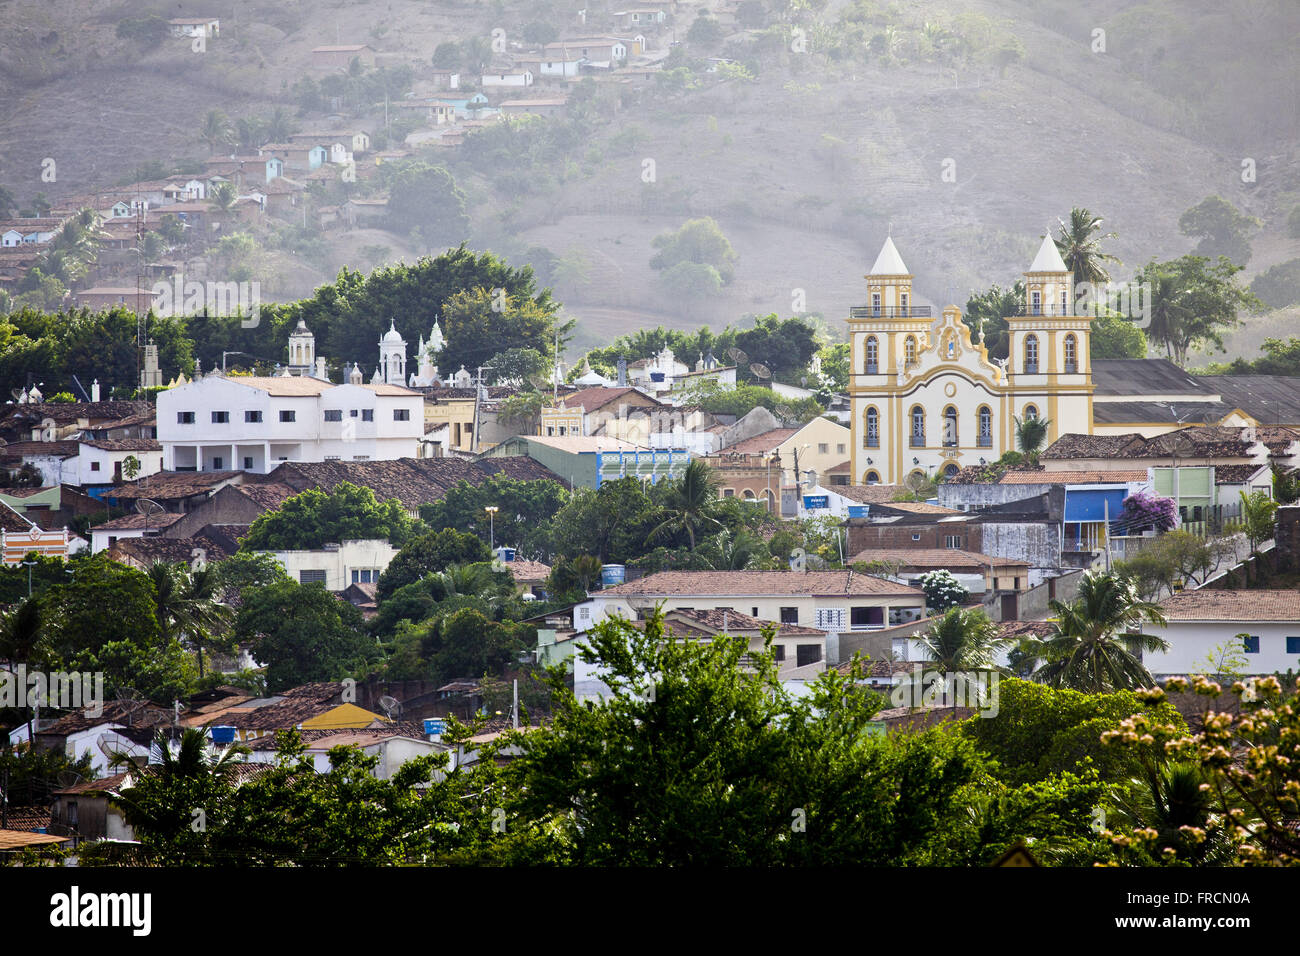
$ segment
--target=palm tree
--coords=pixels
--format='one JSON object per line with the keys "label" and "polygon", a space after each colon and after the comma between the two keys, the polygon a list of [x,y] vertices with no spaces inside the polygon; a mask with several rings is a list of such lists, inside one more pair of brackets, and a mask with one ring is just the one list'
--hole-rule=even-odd
{"label": "palm tree", "polygon": [[1094,693],[1151,686],[1155,681],[1140,659],[1140,654],[1167,651],[1170,644],[1161,637],[1132,630],[1145,621],[1161,626],[1166,622],[1158,605],[1140,598],[1134,581],[1114,571],[1084,573],[1076,598],[1069,605],[1053,598],[1048,604],[1052,613],[1053,633],[1031,645],[1030,655],[1043,662],[1034,672],[1034,678],[1050,685]]}
{"label": "palm tree", "polygon": [[231,182],[221,182],[213,186],[209,193],[209,200],[216,204],[222,212],[229,213],[233,208],[238,198],[237,190]]}
{"label": "palm tree", "polygon": [[1038,454],[1049,433],[1051,420],[1037,417],[1024,419],[1014,417],[1016,438],[1021,451],[1032,461],[1036,462]]}
{"label": "palm tree", "polygon": [[1187,292],[1176,277],[1160,270],[1153,265],[1141,273],[1141,279],[1149,289],[1150,323],[1148,329],[1148,336],[1163,345],[1169,358],[1182,366],[1186,364],[1185,328],[1189,320],[1194,317],[1188,303]]}
{"label": "palm tree", "polygon": [[766,554],[763,541],[742,527],[734,535],[725,529],[714,536],[711,543],[713,547],[712,563],[716,570],[744,570],[757,566]]}
{"label": "palm tree", "polygon": [[184,565],[156,562],[147,570],[155,593],[156,614],[163,636],[192,643],[196,650],[200,679],[203,675],[203,644],[225,630],[232,616],[232,610],[218,600],[218,577],[214,566],[193,570]]}
{"label": "palm tree", "polygon": [[1100,240],[1117,238],[1116,233],[1095,236],[1104,220],[1099,216],[1093,216],[1088,209],[1076,207],[1071,210],[1069,223],[1058,220],[1060,228],[1058,237],[1054,240],[1065,264],[1073,273],[1075,283],[1105,284],[1111,278],[1102,263],[1108,262],[1120,263],[1117,257],[1101,252],[1098,247]]}
{"label": "palm tree", "polygon": [[[0,654],[11,667],[15,661],[29,661],[43,634],[44,628],[44,619],[39,597],[28,597],[14,607],[0,619]],[[29,746],[34,742],[32,719],[32,714],[29,710],[27,725]]]}
{"label": "palm tree", "polygon": [[219,110],[213,109],[207,113],[200,131],[200,137],[208,146],[211,153],[215,154],[219,148],[230,144],[233,134],[231,126],[226,114]]}
{"label": "palm tree", "polygon": [[[1177,860],[1195,865],[1230,865],[1235,856],[1235,847],[1226,826],[1213,826],[1217,800],[1210,787],[1202,788],[1209,780],[1202,766],[1192,762],[1168,762],[1146,767],[1142,776],[1131,780],[1126,796],[1117,803],[1120,818],[1135,829],[1146,828],[1154,829],[1158,835],[1154,845],[1157,851],[1169,846],[1175,850]],[[1198,842],[1190,837],[1184,826],[1205,831],[1207,838]]]}
{"label": "palm tree", "polygon": [[[996,653],[1011,642],[999,636],[999,627],[979,608],[954,607],[945,612],[924,634],[913,637],[934,667],[930,669],[948,675],[957,675],[972,671],[987,671],[997,669],[994,662]],[[953,697],[953,708],[957,707],[957,696]]]}
{"label": "palm tree", "polygon": [[648,540],[673,531],[684,530],[688,535],[691,551],[695,550],[697,529],[704,527],[722,528],[722,523],[707,513],[717,499],[717,482],[707,464],[697,459],[688,464],[682,476],[670,489],[662,511],[668,516],[646,536]]}
{"label": "palm tree", "polygon": [[287,142],[288,138],[296,131],[296,127],[287,111],[282,107],[276,107],[272,114],[265,122],[265,132],[270,142],[281,143]]}

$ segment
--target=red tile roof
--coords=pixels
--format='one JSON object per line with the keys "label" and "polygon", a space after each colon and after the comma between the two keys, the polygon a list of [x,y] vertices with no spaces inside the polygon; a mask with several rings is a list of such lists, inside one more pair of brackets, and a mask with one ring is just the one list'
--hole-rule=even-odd
{"label": "red tile roof", "polygon": [[777,428],[727,446],[720,451],[724,453],[739,454],[760,454],[774,450],[801,429],[795,428]]}
{"label": "red tile roof", "polygon": [[990,567],[1027,567],[1027,560],[990,556],[970,551],[954,549],[869,548],[850,558],[851,562],[885,561],[898,563],[904,568],[943,568],[982,571]]}
{"label": "red tile roof", "polygon": [[1161,603],[1162,612],[1169,621],[1271,622],[1300,623],[1300,590],[1285,589],[1234,590],[1198,589],[1179,592]]}

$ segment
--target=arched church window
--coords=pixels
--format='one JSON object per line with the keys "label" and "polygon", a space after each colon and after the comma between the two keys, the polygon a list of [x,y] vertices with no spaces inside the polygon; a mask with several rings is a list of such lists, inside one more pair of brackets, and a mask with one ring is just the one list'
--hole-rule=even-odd
{"label": "arched church window", "polygon": [[942,442],[944,447],[958,447],[958,417],[956,408],[950,404],[944,410],[944,429]]}
{"label": "arched church window", "polygon": [[1071,333],[1066,335],[1064,342],[1064,371],[1067,373],[1075,373],[1077,370],[1077,340],[1075,334]]}
{"label": "arched church window", "polygon": [[1024,347],[1024,358],[1025,372],[1028,374],[1036,374],[1038,371],[1039,357],[1039,348],[1038,337],[1032,333],[1026,336]]}
{"label": "arched church window", "polygon": [[879,475],[875,470],[869,470],[865,476],[865,483],[869,485],[878,484],[880,480]]}
{"label": "arched church window", "polygon": [[920,405],[914,405],[910,413],[911,421],[910,446],[915,447],[925,447],[925,411]]}
{"label": "arched church window", "polygon": [[1039,416],[1039,412],[1035,405],[1030,404],[1025,407],[1024,414],[1024,420],[1036,420]]}
{"label": "arched church window", "polygon": [[905,341],[905,367],[910,367],[917,364],[917,341],[915,336],[908,335]]}
{"label": "arched church window", "polygon": [[979,407],[978,414],[978,422],[979,430],[978,441],[979,447],[983,447],[988,448],[992,447],[992,416],[991,409],[986,405]]}
{"label": "arched church window", "polygon": [[878,410],[874,407],[869,407],[865,413],[865,430],[864,447],[873,448],[879,448],[879,415]]}
{"label": "arched church window", "polygon": [[864,370],[865,374],[876,374],[878,370],[879,347],[877,338],[874,336],[868,336],[865,343],[865,363]]}

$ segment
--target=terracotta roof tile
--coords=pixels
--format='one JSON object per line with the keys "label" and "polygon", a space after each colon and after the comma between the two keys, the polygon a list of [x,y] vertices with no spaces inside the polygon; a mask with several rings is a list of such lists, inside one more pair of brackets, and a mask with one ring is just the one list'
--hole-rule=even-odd
{"label": "terracotta roof tile", "polygon": [[161,529],[169,526],[185,516],[180,513],[165,513],[146,515],[138,513],[132,513],[91,527],[91,531],[118,530],[131,530],[148,528],[155,529]]}
{"label": "terracotta roof tile", "polygon": [[905,489],[898,485],[891,485],[877,484],[875,485],[853,485],[833,486],[830,490],[834,493],[853,501],[870,504],[885,503],[890,503],[894,496]]}
{"label": "terracotta roof tile", "polygon": [[725,453],[736,454],[760,454],[772,451],[800,430],[797,428],[776,428],[725,447],[721,451]]}
{"label": "terracotta roof tile", "polygon": [[1281,622],[1300,622],[1300,591],[1291,589],[1228,590],[1210,589],[1198,589],[1179,592],[1161,603],[1161,609],[1167,619],[1171,621]]}
{"label": "terracotta roof tile", "polygon": [[990,556],[965,550],[949,549],[869,548],[850,558],[851,562],[887,561],[900,563],[904,568],[945,568],[981,571],[989,567],[1020,567],[1028,565],[1025,560]]}

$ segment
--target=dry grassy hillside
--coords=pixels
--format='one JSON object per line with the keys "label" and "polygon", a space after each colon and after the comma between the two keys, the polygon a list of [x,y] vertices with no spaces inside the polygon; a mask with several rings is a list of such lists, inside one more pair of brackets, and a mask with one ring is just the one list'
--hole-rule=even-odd
{"label": "dry grassy hillside", "polygon": [[[1264,222],[1247,276],[1300,253],[1285,233],[1285,216],[1300,197],[1296,149],[1298,85],[1292,58],[1262,49],[1297,33],[1294,4],[1138,3],[1110,0],[1083,9],[1066,1],[953,0],[875,7],[871,30],[899,28],[899,55],[855,63],[812,52],[786,55],[751,81],[706,82],[701,90],[672,94],[651,87],[630,99],[588,145],[604,151],[599,161],[556,155],[556,164],[576,160],[581,169],[538,196],[508,195],[485,170],[459,170],[456,176],[471,197],[472,243],[513,253],[536,244],[581,260],[584,274],[564,291],[569,312],[583,322],[579,345],[607,339],[644,323],[719,325],[749,312],[790,312],[794,290],[838,332],[844,311],[861,297],[861,277],[889,228],[917,279],[917,294],[934,305],[961,304],[972,289],[1013,282],[1029,262],[1041,232],[1076,204],[1102,214],[1120,237],[1108,246],[1129,267],[1188,251],[1194,243],[1177,230],[1178,215],[1207,195],[1220,194]],[[517,26],[543,9],[562,33],[578,33],[577,2],[495,3],[216,0],[199,4],[137,0],[0,0],[0,182],[23,198],[42,188],[53,198],[114,184],[149,159],[203,158],[198,126],[209,108],[237,118],[292,104],[289,87],[312,71],[310,49],[320,43],[370,43],[383,63],[416,65],[418,83],[438,43]],[[717,298],[686,304],[670,301],[649,264],[652,237],[694,215],[714,215],[740,255],[735,281]],[[906,55],[907,45],[927,23],[958,24],[976,16],[1019,45],[1020,55],[1006,65],[933,62]],[[362,247],[389,247],[393,259],[414,255],[408,237],[369,231],[331,237],[325,259],[275,265],[284,294],[304,294],[344,263],[368,268]],[[196,15],[221,16],[223,35],[200,54],[174,39],[144,52],[113,34],[123,17]],[[681,37],[703,4],[680,3],[675,34]],[[830,27],[851,4],[832,1],[819,15]],[[57,183],[38,182],[45,156],[58,162]],[[1265,336],[1245,329],[1232,343],[1250,350]],[[1089,41],[1097,27],[1107,30],[1107,52],[1094,52]],[[1256,161],[1257,181],[1241,182],[1242,157]],[[641,181],[646,159],[655,161],[656,182]],[[307,115],[299,123],[318,127],[330,118]],[[382,112],[349,123],[380,125]]]}

